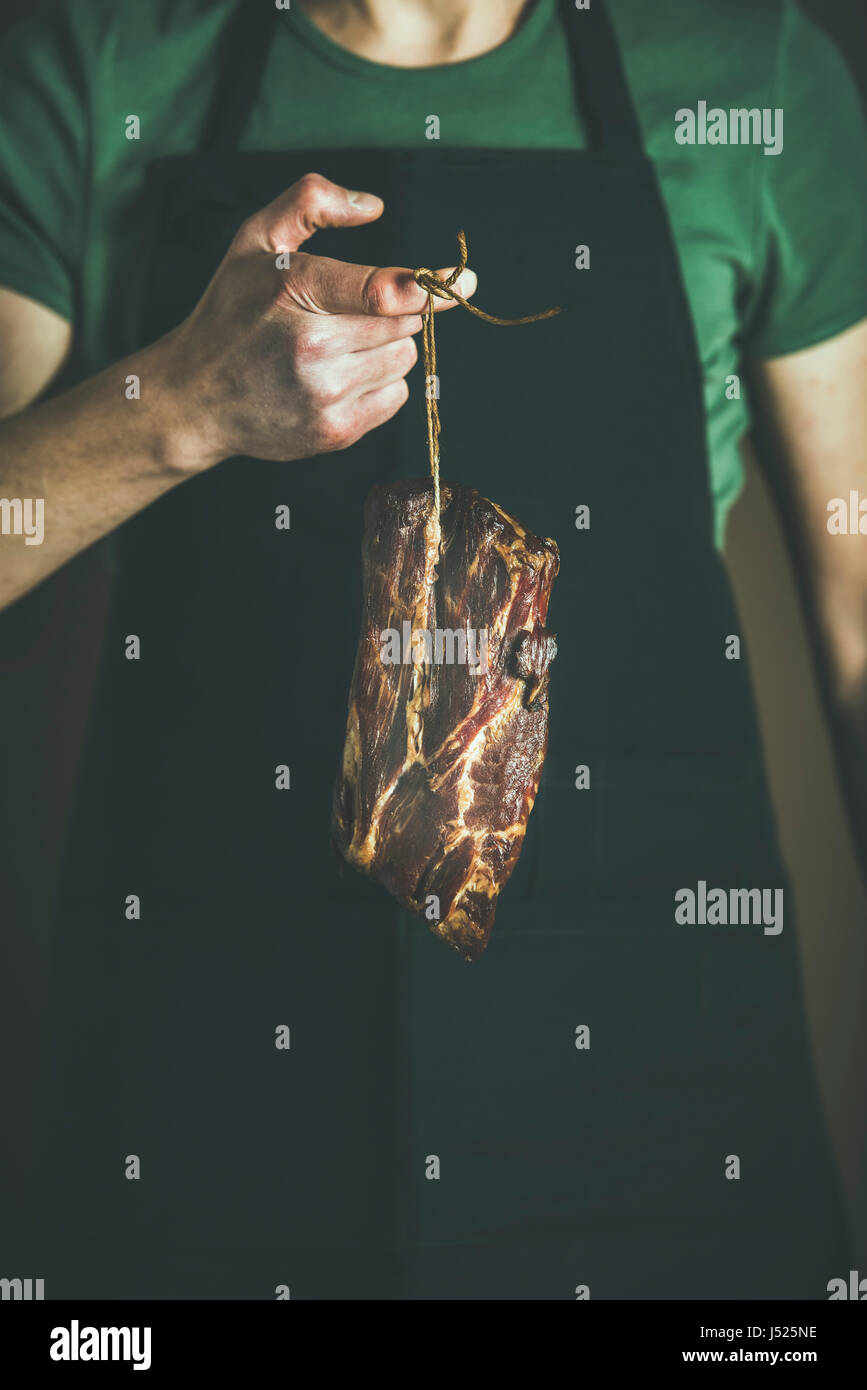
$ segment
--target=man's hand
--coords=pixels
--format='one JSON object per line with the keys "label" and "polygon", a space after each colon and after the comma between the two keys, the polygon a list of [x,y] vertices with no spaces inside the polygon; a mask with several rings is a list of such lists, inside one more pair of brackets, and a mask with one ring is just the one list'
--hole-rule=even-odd
{"label": "man's hand", "polygon": [[[373,195],[353,193],[311,173],[241,227],[216,274],[190,317],[158,345],[157,361],[167,399],[174,401],[179,446],[172,462],[181,470],[198,470],[238,453],[268,460],[290,460],[344,448],[393,416],[408,398],[405,377],[418,358],[413,335],[419,333],[428,298],[407,269],[354,265],[298,251],[318,227],[349,227],[369,222],[382,214],[382,201]],[[467,269],[455,286],[465,298],[475,290],[475,276]],[[437,300],[437,310],[451,307],[452,301]]]}
{"label": "man's hand", "polygon": [[[237,454],[269,460],[290,460],[344,448],[395,414],[408,396],[405,377],[417,358],[414,340],[428,299],[408,269],[357,266],[297,251],[317,227],[361,225],[381,215],[382,202],[370,194],[355,194],[310,174],[243,225],[190,318],[159,341],[41,406],[31,404],[54,377],[68,350],[72,330],[65,320],[23,296],[0,290],[0,430],[0,498],[38,500],[44,508],[44,534],[38,543],[26,543],[23,534],[0,537],[0,608],[26,592],[61,565],[190,476]],[[465,270],[455,288],[466,298],[474,291],[476,276]],[[128,399],[125,382],[132,373],[141,379],[141,398]],[[449,308],[452,301],[436,300],[437,309]]]}

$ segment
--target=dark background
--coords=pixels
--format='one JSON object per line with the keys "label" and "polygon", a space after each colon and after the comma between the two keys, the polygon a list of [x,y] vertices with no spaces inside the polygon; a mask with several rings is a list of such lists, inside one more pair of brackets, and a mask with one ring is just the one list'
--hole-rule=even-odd
{"label": "dark background", "polygon": [[[867,895],[858,871],[840,796],[790,565],[778,522],[759,468],[750,461],[746,488],[730,519],[726,551],[750,652],[783,848],[794,878],[809,1019],[819,1080],[843,1178],[855,1248],[855,1267],[867,1273],[867,1112],[864,1079],[867,1074]],[[30,1183],[33,1097],[39,1085],[53,881],[100,642],[108,584],[98,554],[83,555],[0,618],[0,1077],[3,1137],[0,1164],[0,1276],[38,1277],[27,1239],[34,1197]],[[867,100],[867,0],[802,0],[803,6],[837,40]],[[33,9],[32,0],[0,0],[0,31]]]}

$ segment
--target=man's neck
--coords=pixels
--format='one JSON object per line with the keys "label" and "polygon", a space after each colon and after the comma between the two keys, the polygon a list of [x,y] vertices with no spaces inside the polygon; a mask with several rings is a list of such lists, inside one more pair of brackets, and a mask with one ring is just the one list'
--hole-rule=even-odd
{"label": "man's neck", "polygon": [[296,0],[297,4],[322,32],[341,46],[371,61],[407,68],[454,63],[476,57],[508,40],[532,7],[533,0],[486,0],[482,5],[476,0]]}

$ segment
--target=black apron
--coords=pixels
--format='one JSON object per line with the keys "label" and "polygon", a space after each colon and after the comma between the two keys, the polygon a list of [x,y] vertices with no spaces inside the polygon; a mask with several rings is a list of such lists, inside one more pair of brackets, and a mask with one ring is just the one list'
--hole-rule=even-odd
{"label": "black apron", "polygon": [[[330,794],[340,758],[359,620],[362,502],[371,484],[427,473],[422,368],[400,415],[344,453],[281,465],[235,458],[158,501],[117,533],[114,606],[60,900],[56,1016],[63,1020],[52,1136],[54,1207],[48,1241],[54,1295],[271,1298],[282,1284],[297,1298],[574,1298],[581,1284],[596,1298],[820,1297],[845,1260],[839,1204],[809,1059],[788,884],[777,846],[745,659],[725,658],[739,621],[713,537],[698,352],[673,242],[603,4],[561,10],[579,101],[593,138],[587,151],[439,149],[237,152],[280,12],[244,5],[226,45],[238,82],[203,155],[166,158],[153,167],[152,265],[127,297],[129,350],[164,333],[191,310],[238,225],[310,169],[385,198],[385,216],[370,227],[316,233],[311,251],[369,264],[447,265],[464,226],[486,309],[518,315],[561,303],[560,318],[506,332],[454,310],[438,319],[444,480],[472,485],[561,549],[549,623],[560,639],[550,687],[550,749],[521,861],[503,896],[487,955],[469,967],[372,883],[338,866],[329,846]],[[786,889],[785,927],[677,925],[675,892],[707,886]],[[141,1178],[125,1177],[126,1156],[140,1156]],[[125,916],[131,894],[141,897],[141,920]],[[576,268],[578,246],[590,246],[590,269]],[[725,1177],[730,1155],[740,1158],[741,1179]],[[129,636],[140,638],[140,659],[127,659]]]}

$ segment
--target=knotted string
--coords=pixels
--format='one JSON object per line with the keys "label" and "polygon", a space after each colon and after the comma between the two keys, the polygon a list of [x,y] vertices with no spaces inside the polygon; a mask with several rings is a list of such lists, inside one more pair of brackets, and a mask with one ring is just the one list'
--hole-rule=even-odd
{"label": "knotted string", "polygon": [[433,484],[435,516],[440,515],[439,444],[441,426],[436,395],[436,376],[437,372],[434,321],[434,297],[453,300],[472,314],[489,323],[502,326],[514,326],[550,318],[562,312],[559,306],[534,314],[511,319],[503,318],[486,313],[465,299],[451,287],[467,265],[467,245],[465,233],[461,230],[457,235],[459,250],[459,263],[447,278],[443,279],[425,266],[414,270],[414,279],[428,294],[428,310],[423,316],[423,355],[426,383],[427,429],[430,465]]}

